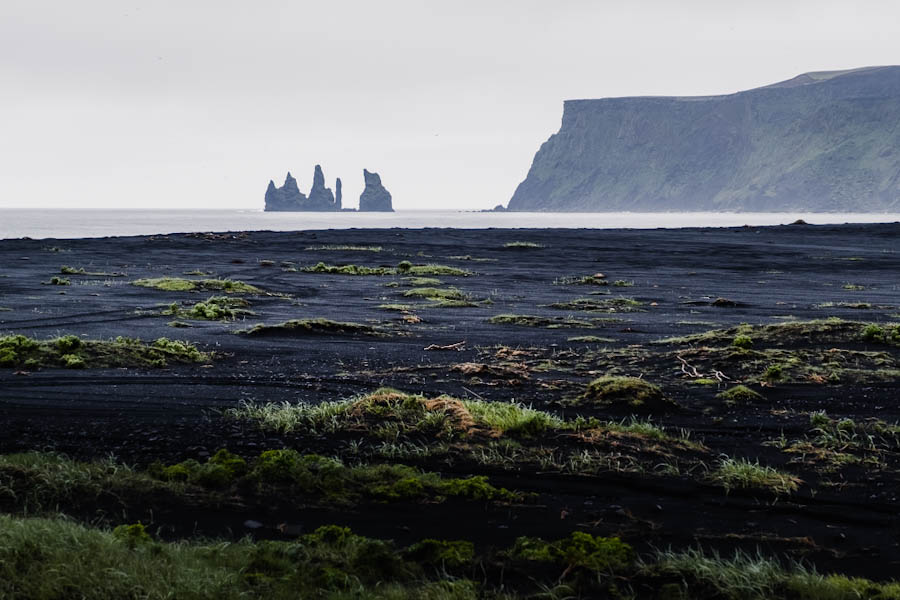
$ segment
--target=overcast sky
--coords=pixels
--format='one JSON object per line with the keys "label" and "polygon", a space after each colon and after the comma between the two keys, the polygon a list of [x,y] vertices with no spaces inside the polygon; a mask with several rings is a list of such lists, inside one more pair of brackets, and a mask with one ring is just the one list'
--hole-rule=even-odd
{"label": "overcast sky", "polygon": [[380,173],[398,208],[489,208],[508,201],[541,143],[559,128],[564,99],[640,95],[685,95],[727,93],[788,79],[802,72],[900,63],[897,29],[900,6],[896,1],[684,0],[338,1],[80,1],[0,0],[0,207],[261,208],[268,179],[281,184],[288,169],[308,192],[315,163],[322,164],[329,187],[337,175],[344,181],[344,206],[357,206],[364,167]]}

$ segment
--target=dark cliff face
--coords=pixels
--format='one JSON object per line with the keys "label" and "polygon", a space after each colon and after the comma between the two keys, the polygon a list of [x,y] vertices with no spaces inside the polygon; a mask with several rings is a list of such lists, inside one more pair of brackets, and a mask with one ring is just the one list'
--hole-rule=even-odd
{"label": "dark cliff face", "polygon": [[379,174],[364,169],[365,188],[360,197],[359,206],[359,211],[370,211],[393,212],[391,194],[383,187]]}
{"label": "dark cliff face", "polygon": [[324,182],[324,175],[320,166],[316,164],[314,172],[313,184],[308,197],[299,191],[296,179],[288,172],[284,185],[280,188],[275,187],[274,182],[270,181],[265,196],[265,211],[334,211],[341,210],[340,201],[340,179],[337,180],[338,197],[336,200],[330,188],[326,188]]}
{"label": "dark cliff face", "polygon": [[509,210],[566,211],[646,211],[711,210],[734,211],[883,211],[900,209],[900,76],[900,67],[879,67],[842,72],[810,73],[775,85],[724,96],[687,98],[677,97],[622,98],[566,101],[561,129],[540,147],[527,176],[509,202]]}

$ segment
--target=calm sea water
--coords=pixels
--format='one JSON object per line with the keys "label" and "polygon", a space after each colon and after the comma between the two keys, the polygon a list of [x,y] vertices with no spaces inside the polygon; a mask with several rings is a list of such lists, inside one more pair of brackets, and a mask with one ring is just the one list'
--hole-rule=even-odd
{"label": "calm sea water", "polygon": [[0,239],[25,237],[38,238],[69,238],[144,235],[181,232],[273,230],[277,231],[361,228],[415,228],[434,227],[457,228],[655,228],[708,227],[787,224],[799,219],[814,224],[900,222],[900,214],[826,213],[719,213],[703,212],[681,213],[486,213],[443,210],[439,211],[401,211],[393,213],[267,213],[257,210],[64,210],[0,209]]}

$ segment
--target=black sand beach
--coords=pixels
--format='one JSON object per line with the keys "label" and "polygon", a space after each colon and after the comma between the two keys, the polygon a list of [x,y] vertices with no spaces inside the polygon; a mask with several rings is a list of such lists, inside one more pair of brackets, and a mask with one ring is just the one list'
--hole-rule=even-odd
{"label": "black sand beach", "polygon": [[[461,455],[408,455],[396,461],[455,477],[486,475],[492,484],[537,495],[523,503],[375,503],[341,509],[283,498],[188,505],[152,498],[106,498],[97,505],[71,508],[77,518],[115,523],[142,520],[170,539],[193,534],[231,538],[246,535],[283,539],[326,523],[347,525],[360,534],[408,543],[424,537],[470,539],[479,547],[506,545],[519,536],[563,537],[573,530],[620,537],[642,553],[653,548],[740,550],[805,561],[819,569],[885,580],[900,568],[900,519],[898,513],[900,446],[888,432],[866,445],[848,441],[843,448],[821,444],[815,431],[851,418],[853,435],[875,435],[863,424],[900,422],[900,346],[863,330],[900,321],[900,224],[671,230],[350,230],[285,233],[257,232],[69,240],[1,240],[0,335],[21,334],[41,340],[71,334],[85,340],[127,338],[185,340],[214,355],[209,363],[130,368],[0,368],[0,453],[53,450],[84,461],[111,457],[137,467],[208,457],[222,447],[247,458],[274,447],[346,457],[356,442],[376,444],[359,431],[334,435],[271,431],[222,413],[243,403],[338,401],[387,387],[424,395],[516,402],[568,418],[580,415],[621,423],[635,413],[690,444],[612,433],[589,447],[610,459],[588,473],[532,462],[489,463]],[[253,314],[222,321],[193,319],[185,312],[217,291],[167,291],[133,285],[134,280],[161,277],[242,281],[257,287],[260,293],[240,294]],[[659,386],[672,403],[638,408],[577,403],[589,382],[607,374],[640,378]],[[726,490],[710,477],[724,457],[753,460],[794,476],[798,483],[791,493],[737,486]],[[440,282],[415,282],[409,274],[361,275],[303,271],[317,264],[395,268],[403,261],[465,269],[470,275],[422,275]],[[259,324],[275,325],[294,319],[324,319],[375,328],[261,331],[257,336],[238,333]],[[558,433],[527,442],[529,448],[575,455],[589,443],[572,433]],[[415,288],[457,289],[456,304],[404,295]],[[718,394],[742,382],[762,397],[746,402],[725,402]],[[728,332],[705,338],[659,341],[720,330]],[[753,338],[743,355],[733,338]],[[810,421],[822,410],[827,421]]]}

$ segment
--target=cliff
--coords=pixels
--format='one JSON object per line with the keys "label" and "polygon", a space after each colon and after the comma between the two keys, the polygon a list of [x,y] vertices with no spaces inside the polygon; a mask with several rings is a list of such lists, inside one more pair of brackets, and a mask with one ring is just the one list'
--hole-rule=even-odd
{"label": "cliff", "polygon": [[561,129],[540,147],[525,180],[518,186],[508,206],[510,210],[535,211],[900,211],[900,67],[892,66],[805,74],[785,82],[729,95],[705,97],[641,97],[565,101]]}

